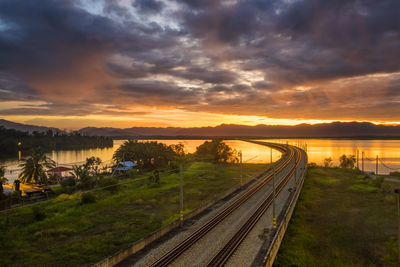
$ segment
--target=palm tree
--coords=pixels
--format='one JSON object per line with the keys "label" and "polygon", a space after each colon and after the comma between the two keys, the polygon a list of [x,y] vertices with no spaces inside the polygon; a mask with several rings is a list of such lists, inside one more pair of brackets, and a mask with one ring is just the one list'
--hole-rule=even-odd
{"label": "palm tree", "polygon": [[30,157],[26,159],[24,163],[20,164],[19,167],[22,167],[22,171],[18,177],[22,183],[42,183],[46,181],[47,177],[45,170],[45,168],[53,168],[56,166],[55,162],[48,157],[41,149],[34,149]]}
{"label": "palm tree", "polygon": [[2,193],[3,193],[3,184],[4,184],[9,180],[4,176],[5,174],[5,170],[6,170],[5,166],[0,166],[0,198]]}
{"label": "palm tree", "polygon": [[76,179],[79,179],[80,181],[80,185],[82,189],[91,189],[94,185],[95,184],[95,180],[90,176],[90,172],[89,168],[85,165],[79,166],[74,165],[73,167],[73,171],[69,173]]}
{"label": "palm tree", "polygon": [[89,176],[89,169],[85,166],[84,165],[80,166],[74,165],[73,167],[73,171],[69,173],[76,179],[83,180]]}

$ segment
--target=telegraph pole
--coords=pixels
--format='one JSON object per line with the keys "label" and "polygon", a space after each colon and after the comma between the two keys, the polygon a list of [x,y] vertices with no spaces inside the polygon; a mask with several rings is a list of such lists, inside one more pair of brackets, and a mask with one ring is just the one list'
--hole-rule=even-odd
{"label": "telegraph pole", "polygon": [[359,151],[357,148],[357,168],[359,171]]}
{"label": "telegraph pole", "polygon": [[362,150],[362,172],[364,172],[364,153]]}
{"label": "telegraph pole", "polygon": [[378,154],[376,157],[376,170],[375,174],[377,175],[375,175],[377,179],[378,175]]}
{"label": "telegraph pole", "polygon": [[294,187],[296,190],[297,182],[297,167],[295,167],[294,178]]}
{"label": "telegraph pole", "polygon": [[242,151],[240,151],[240,186],[244,185],[243,184],[243,171],[242,156]]}
{"label": "telegraph pole", "polygon": [[272,164],[272,146],[270,149],[270,164]]}
{"label": "telegraph pole", "polygon": [[184,216],[183,209],[183,165],[181,161],[180,166],[180,224],[182,227],[183,223],[183,214]]}
{"label": "telegraph pole", "polygon": [[275,167],[273,167],[273,177],[272,181],[273,187],[273,193],[272,191],[273,197],[273,229],[276,229],[277,225],[276,220],[276,215],[275,198]]}

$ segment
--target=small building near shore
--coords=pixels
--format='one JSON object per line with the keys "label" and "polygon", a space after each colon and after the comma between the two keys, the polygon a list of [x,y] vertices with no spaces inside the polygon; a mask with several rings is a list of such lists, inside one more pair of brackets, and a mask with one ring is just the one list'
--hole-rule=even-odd
{"label": "small building near shore", "polygon": [[56,167],[52,169],[46,171],[46,172],[55,174],[57,177],[57,178],[61,179],[63,177],[62,174],[64,172],[71,171],[74,169],[70,168],[61,166],[57,166],[59,167]]}
{"label": "small building near shore", "polygon": [[128,172],[133,168],[137,168],[138,166],[138,164],[131,161],[123,161],[125,162],[120,162],[115,165],[112,167],[113,173],[119,172],[120,173],[124,173]]}

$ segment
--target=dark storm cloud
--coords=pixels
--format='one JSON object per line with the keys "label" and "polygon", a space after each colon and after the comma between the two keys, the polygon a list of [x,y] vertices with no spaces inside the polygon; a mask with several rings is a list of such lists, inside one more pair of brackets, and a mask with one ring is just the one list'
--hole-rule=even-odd
{"label": "dark storm cloud", "polygon": [[[130,53],[165,48],[165,46],[172,45],[170,37],[173,33],[169,30],[167,35],[155,24],[144,26],[132,21],[116,22],[106,17],[92,14],[74,5],[74,1],[61,1],[49,0],[45,1],[5,0],[0,2],[0,21],[9,26],[0,34],[0,70],[20,74],[26,79],[47,78],[52,75],[71,79],[78,69],[88,62],[94,68],[97,61],[100,65],[109,56],[115,53]],[[108,9],[117,8],[116,4],[108,4]]]}
{"label": "dark storm cloud", "polygon": [[233,83],[236,81],[236,77],[237,75],[233,72],[225,70],[210,70],[212,71],[202,68],[189,68],[189,69],[182,71],[172,71],[171,74],[175,76],[184,78],[190,80],[200,80],[206,83],[217,84],[229,83]]}
{"label": "dark storm cloud", "polygon": [[[280,81],[285,80],[291,84],[302,83],[312,80],[328,79],[366,74],[378,72],[388,72],[400,70],[397,59],[400,55],[400,38],[399,34],[400,26],[400,17],[397,12],[400,8],[400,2],[395,0],[389,1],[325,1],[321,0],[301,1],[278,1],[239,1],[237,5],[229,6],[201,6],[201,12],[186,11],[186,22],[192,34],[207,44],[227,46],[232,48],[226,55],[232,59],[239,56],[250,59],[246,68],[270,72],[269,77]],[[259,61],[260,55],[266,57]]]}
{"label": "dark storm cloud", "polygon": [[[396,72],[400,72],[400,0],[373,1],[369,0],[290,0],[240,0],[236,1],[196,0],[175,0],[171,9],[172,1],[154,0],[138,0],[129,2],[116,0],[104,1],[102,8],[82,8],[82,2],[90,6],[91,1],[57,0],[1,0],[0,5],[0,101],[31,100],[48,102],[48,106],[28,107],[1,111],[10,114],[57,114],[71,103],[77,103],[64,114],[123,114],[123,109],[132,104],[174,106],[183,109],[242,114],[263,115],[276,117],[327,118],[331,116],[370,118],[383,118],[385,113],[400,114],[398,105],[400,85]],[[97,105],[106,105],[111,102],[117,106],[113,109],[104,107],[100,112]],[[391,73],[392,77],[370,75],[378,73]],[[375,113],[364,106],[381,108]],[[87,109],[78,106],[87,104]]]}
{"label": "dark storm cloud", "polygon": [[188,89],[178,86],[172,82],[152,81],[132,81],[121,84],[119,87],[121,90],[120,94],[126,97],[130,98],[130,101],[138,103],[150,103],[154,105],[168,105],[172,106],[179,105],[189,105],[194,104],[198,102],[200,97],[199,90],[193,89]]}
{"label": "dark storm cloud", "polygon": [[156,12],[154,13],[160,12],[163,8],[164,7],[164,3],[156,0],[134,0],[132,5],[137,8],[141,11],[146,13],[153,12],[151,13]]}
{"label": "dark storm cloud", "polygon": [[135,65],[129,66],[123,66],[109,62],[105,65],[107,66],[109,71],[114,75],[119,76],[125,78],[141,78],[145,77],[149,75],[149,69],[144,66],[133,66]]}

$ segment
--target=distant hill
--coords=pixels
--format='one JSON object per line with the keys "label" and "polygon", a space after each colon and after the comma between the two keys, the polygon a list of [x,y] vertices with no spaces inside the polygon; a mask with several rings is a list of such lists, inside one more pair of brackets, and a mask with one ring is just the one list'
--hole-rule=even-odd
{"label": "distant hill", "polygon": [[[324,138],[335,137],[400,137],[400,125],[391,126],[379,125],[367,122],[332,122],[334,123],[308,124],[301,124],[293,126],[279,125],[260,125],[252,126],[232,124],[223,124],[213,127],[192,127],[188,128],[174,127],[168,127],[164,128],[156,127],[143,127],[119,128],[103,127],[99,128],[95,127],[88,127],[80,129],[78,132],[87,136],[106,136],[118,138],[139,137],[191,137],[189,138],[218,136],[225,137],[275,137],[279,138],[304,137],[320,137]],[[32,133],[33,131],[44,132],[51,130],[54,132],[66,133],[58,128],[22,124],[0,119],[0,126],[4,126],[7,129],[15,129]]]}
{"label": "distant hill", "polygon": [[400,137],[400,125],[392,126],[378,125],[367,122],[334,122],[332,123],[326,123],[310,125],[311,124],[302,124],[294,126],[276,125],[261,125],[251,126],[231,124],[224,124],[214,127],[194,127],[190,128],[170,127],[165,128],[151,127],[135,127],[122,129],[116,128],[104,128],[88,127],[78,131],[85,135],[97,135],[102,136],[125,137],[167,136],[166,137],[180,136],[184,137],[209,136],[255,137],[372,137],[376,136],[383,137]]}
{"label": "distant hill", "polygon": [[55,134],[56,132],[61,133],[67,133],[57,128],[51,127],[38,126],[25,124],[17,123],[2,119],[0,119],[0,126],[2,126],[7,129],[14,129],[20,131],[27,132],[31,133],[35,131],[40,132],[47,132],[48,130],[52,130]]}

